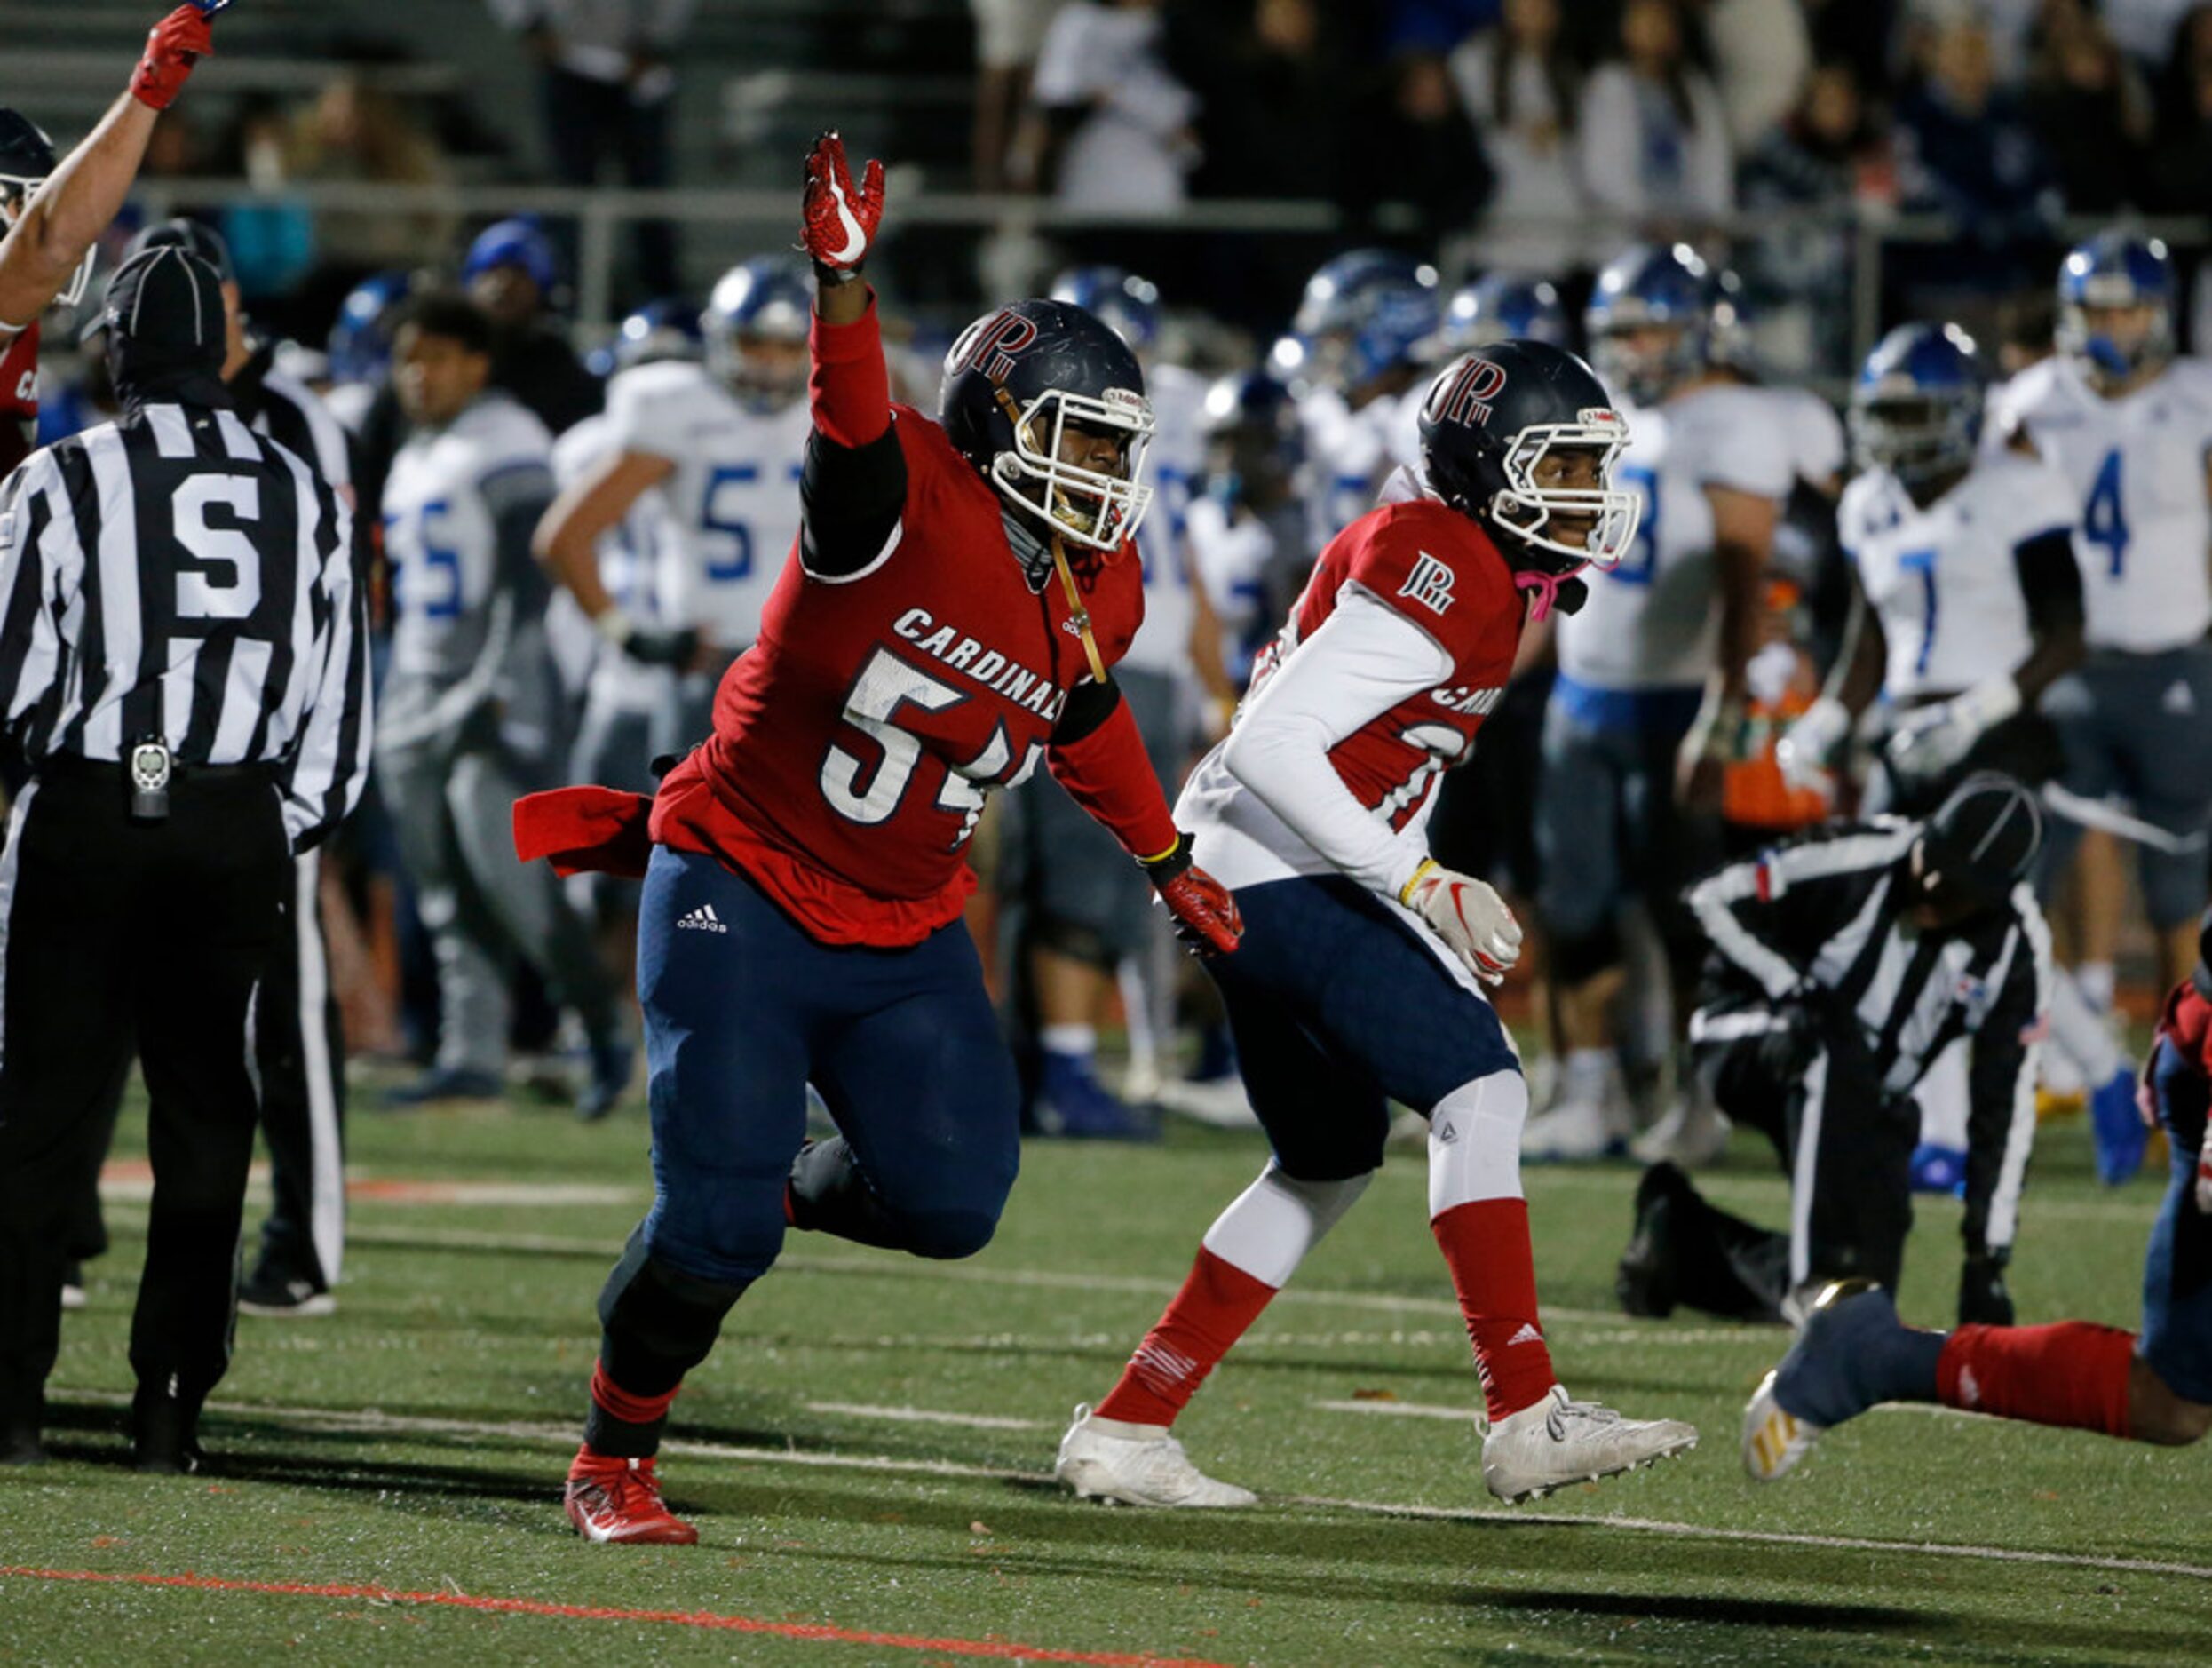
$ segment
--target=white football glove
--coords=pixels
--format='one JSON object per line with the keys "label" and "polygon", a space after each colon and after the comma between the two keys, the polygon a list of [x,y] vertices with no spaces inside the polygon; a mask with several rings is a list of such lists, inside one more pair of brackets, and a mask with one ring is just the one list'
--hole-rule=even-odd
{"label": "white football glove", "polygon": [[1400,894],[1400,901],[1421,916],[1480,981],[1494,986],[1502,984],[1506,972],[1518,961],[1524,933],[1500,895],[1484,882],[1425,859]]}
{"label": "white football glove", "polygon": [[1908,780],[1927,781],[1938,778],[1960,765],[1987,730],[2019,711],[2018,688],[2009,675],[1987,679],[1946,702],[1918,710],[1907,717],[1891,735],[1884,749],[1891,768]]}
{"label": "white football glove", "polygon": [[1830,797],[1834,786],[1827,762],[1852,729],[1852,719],[1847,708],[1837,699],[1823,695],[1817,699],[1775,742],[1775,758],[1787,786],[1794,790],[1813,790]]}

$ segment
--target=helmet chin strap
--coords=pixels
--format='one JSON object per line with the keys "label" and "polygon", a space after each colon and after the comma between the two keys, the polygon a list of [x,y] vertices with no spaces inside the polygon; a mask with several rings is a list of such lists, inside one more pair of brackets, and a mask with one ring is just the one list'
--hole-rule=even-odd
{"label": "helmet chin strap", "polygon": [[1054,567],[1061,581],[1070,608],[1070,624],[1074,626],[1083,646],[1094,680],[1102,686],[1109,680],[1107,671],[1095,640],[1090,615],[1082,600],[1065,553],[1063,538],[1056,532],[1051,536],[1051,547]]}
{"label": "helmet chin strap", "polygon": [[1566,574],[1554,574],[1540,570],[1515,569],[1512,575],[1517,590],[1534,593],[1529,616],[1529,624],[1540,623],[1550,614],[1557,600],[1561,585],[1583,570],[1579,567],[1572,572]]}

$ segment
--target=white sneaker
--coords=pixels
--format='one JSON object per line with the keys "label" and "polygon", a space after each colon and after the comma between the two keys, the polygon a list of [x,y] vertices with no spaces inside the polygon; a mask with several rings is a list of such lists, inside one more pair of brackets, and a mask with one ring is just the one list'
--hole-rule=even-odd
{"label": "white sneaker", "polygon": [[1741,1430],[1741,1452],[1747,1473],[1755,1481],[1770,1483],[1787,1474],[1808,1454],[1825,1428],[1791,1416],[1780,1407],[1772,1394],[1777,1374],[1769,1370],[1746,1407]]}
{"label": "white sneaker", "polygon": [[1732,1125],[1707,1095],[1694,1092],[1678,1101],[1664,1118],[1632,1142],[1631,1154],[1645,1165],[1669,1161],[1685,1170],[1701,1170],[1713,1164],[1725,1151]]}
{"label": "white sneaker", "polygon": [[1249,1103],[1241,1078],[1234,1075],[1206,1081],[1174,1080],[1161,1083],[1153,1099],[1163,1110],[1213,1127],[1225,1129],[1250,1129],[1258,1127],[1258,1120]]}
{"label": "white sneaker", "polygon": [[1217,1508],[1241,1507],[1257,1503],[1257,1496],[1244,1489],[1209,1478],[1189,1460],[1179,1441],[1165,1434],[1149,1440],[1136,1440],[1107,1434],[1091,1426],[1091,1409],[1087,1404],[1075,1407],[1073,1422],[1059,1445],[1055,1476],[1080,1497],[1140,1506]]}
{"label": "white sneaker", "polygon": [[1482,1465],[1485,1484],[1493,1495],[1510,1504],[1545,1495],[1560,1487],[1632,1470],[1694,1449],[1699,1436],[1693,1426],[1677,1420],[1637,1421],[1598,1404],[1571,1402],[1564,1387],[1555,1384],[1545,1398],[1493,1425],[1483,1443]]}
{"label": "white sneaker", "polygon": [[1521,1145],[1523,1159],[1536,1163],[1585,1162],[1619,1155],[1624,1148],[1625,1120],[1601,1100],[1567,1099],[1550,1111],[1530,1120],[1524,1128]]}

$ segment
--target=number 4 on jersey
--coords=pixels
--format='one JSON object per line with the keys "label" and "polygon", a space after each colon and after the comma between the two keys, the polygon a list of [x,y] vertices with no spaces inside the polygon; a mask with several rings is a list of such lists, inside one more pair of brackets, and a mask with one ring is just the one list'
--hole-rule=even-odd
{"label": "number 4 on jersey", "polygon": [[2107,555],[2109,577],[2121,577],[2130,536],[2122,501],[2122,454],[2117,447],[2106,455],[2093,484],[2083,512],[2082,536],[2088,543],[2104,547]]}

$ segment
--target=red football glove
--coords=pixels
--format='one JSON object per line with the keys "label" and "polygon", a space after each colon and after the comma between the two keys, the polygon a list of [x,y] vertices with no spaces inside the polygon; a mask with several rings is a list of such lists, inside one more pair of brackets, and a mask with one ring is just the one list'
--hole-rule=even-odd
{"label": "red football glove", "polygon": [[855,190],[841,137],[834,131],[819,135],[805,161],[803,246],[819,270],[828,274],[857,273],[875,237],[884,210],[884,172],[881,162],[868,162],[860,187]]}
{"label": "red football glove", "polygon": [[213,53],[209,13],[195,3],[178,6],[150,30],[147,49],[134,73],[129,91],[138,101],[157,111],[170,107],[201,59]]}
{"label": "red football glove", "polygon": [[1143,865],[1172,917],[1177,935],[1193,952],[1202,957],[1233,953],[1243,929],[1239,909],[1230,891],[1191,861],[1191,838],[1185,834],[1170,854]]}

